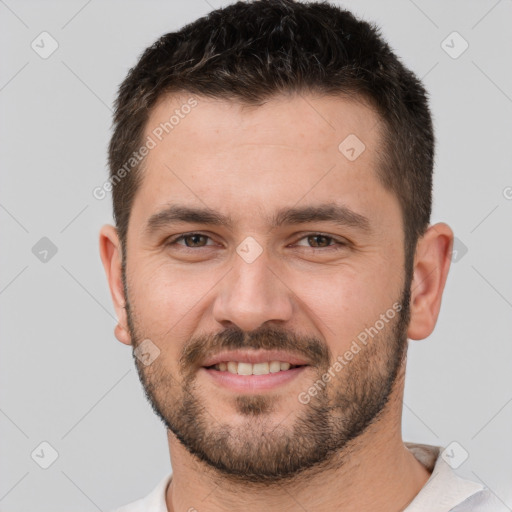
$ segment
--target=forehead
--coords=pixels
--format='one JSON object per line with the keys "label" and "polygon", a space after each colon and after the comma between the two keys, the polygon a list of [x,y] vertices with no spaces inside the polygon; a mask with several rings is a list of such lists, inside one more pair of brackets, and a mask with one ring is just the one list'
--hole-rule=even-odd
{"label": "forehead", "polygon": [[363,211],[375,207],[375,194],[387,195],[375,176],[376,160],[380,137],[380,118],[367,104],[349,98],[305,95],[278,96],[257,107],[243,105],[238,102],[208,98],[183,92],[162,97],[152,110],[145,129],[144,140],[152,139],[153,147],[145,158],[142,171],[142,183],[134,202],[132,213],[146,218],[173,202],[206,206],[232,216],[234,205],[240,215],[268,213],[267,218],[282,206],[303,203],[341,202],[352,203]]}
{"label": "forehead", "polygon": [[[363,139],[369,150],[367,157],[378,138],[379,117],[370,106],[359,97],[294,94],[274,96],[258,107],[222,99],[214,99],[183,92],[179,94],[163,96],[152,109],[144,134],[153,138],[161,145],[172,151],[171,144],[179,144],[180,147],[202,152],[212,148],[233,150],[237,146],[259,146],[258,151],[264,146],[279,145],[283,148],[287,146],[295,152],[328,152],[333,156],[339,157],[338,144],[351,134]],[[151,152],[149,159],[159,152]]]}

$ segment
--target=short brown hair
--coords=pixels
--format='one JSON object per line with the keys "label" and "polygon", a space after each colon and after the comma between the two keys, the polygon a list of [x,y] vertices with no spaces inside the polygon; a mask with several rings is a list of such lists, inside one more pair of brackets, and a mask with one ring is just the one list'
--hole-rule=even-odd
{"label": "short brown hair", "polygon": [[351,13],[325,2],[298,3],[293,0],[258,0],[250,2],[238,2],[212,12],[177,31],[165,34],[145,51],[120,86],[115,105],[113,132],[109,148],[110,178],[113,184],[113,212],[125,260],[126,238],[133,200],[141,182],[141,165],[137,165],[115,184],[111,179],[141,145],[151,109],[162,96],[174,92],[187,92],[213,98],[219,98],[254,106],[260,105],[267,99],[280,93],[311,92],[329,95],[348,95],[365,100],[376,110],[384,126],[382,133],[383,150],[379,152],[377,175],[384,187],[394,193],[400,202],[404,227],[406,276],[410,276],[417,242],[428,226],[431,214],[434,147],[433,127],[426,92],[419,79],[405,67],[382,38],[376,25],[358,19]]}

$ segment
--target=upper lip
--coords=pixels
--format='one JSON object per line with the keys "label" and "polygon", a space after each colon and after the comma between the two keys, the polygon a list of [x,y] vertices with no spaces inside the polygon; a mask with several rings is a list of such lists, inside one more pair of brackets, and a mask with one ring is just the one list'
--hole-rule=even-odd
{"label": "upper lip", "polygon": [[269,351],[259,350],[261,351],[234,350],[236,351],[225,351],[214,355],[204,360],[202,364],[203,367],[212,366],[221,362],[230,362],[228,361],[242,362],[254,364],[258,363],[274,361],[287,362],[293,365],[307,365],[308,363],[301,357],[288,352],[275,350]]}

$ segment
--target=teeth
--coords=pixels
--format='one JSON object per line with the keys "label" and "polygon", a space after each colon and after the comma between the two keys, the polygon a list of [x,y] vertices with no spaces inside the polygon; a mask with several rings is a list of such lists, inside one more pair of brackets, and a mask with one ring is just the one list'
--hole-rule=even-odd
{"label": "teeth", "polygon": [[275,373],[280,371],[281,367],[280,368],[281,363],[278,361],[272,361],[271,363],[270,361],[269,369],[270,373]]}
{"label": "teeth", "polygon": [[240,375],[252,375],[253,371],[253,365],[249,363],[245,363],[242,362],[238,363],[238,372],[236,372]]}
{"label": "teeth", "polygon": [[[269,368],[269,363],[267,362],[261,362],[263,363],[259,363],[252,365],[252,374],[257,375],[264,375],[270,373]],[[239,372],[240,370],[240,364],[239,366]]]}
{"label": "teeth", "polygon": [[230,362],[222,362],[214,366],[215,370],[227,371],[233,374],[244,375],[264,375],[290,369],[291,365],[287,362],[283,362],[275,361],[258,363],[254,364],[241,362],[228,361]]}

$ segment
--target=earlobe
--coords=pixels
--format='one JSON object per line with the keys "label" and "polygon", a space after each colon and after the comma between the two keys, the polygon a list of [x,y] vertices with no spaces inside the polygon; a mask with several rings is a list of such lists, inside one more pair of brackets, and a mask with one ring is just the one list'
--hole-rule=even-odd
{"label": "earlobe", "polygon": [[440,309],[442,296],[451,263],[451,254],[454,236],[450,227],[444,223],[438,223],[429,227],[424,235],[418,242],[415,255],[413,279],[411,285],[411,297],[410,308],[411,316],[407,336],[408,338],[417,340],[427,338],[432,332],[436,324]]}
{"label": "earlobe", "polygon": [[122,281],[122,259],[120,243],[116,228],[111,225],[105,225],[100,229],[99,242],[100,255],[106,275],[112,298],[114,307],[118,318],[118,325],[114,328],[114,333],[117,339],[124,344],[131,345],[130,335],[127,326],[127,316],[125,306],[126,303]]}

